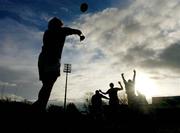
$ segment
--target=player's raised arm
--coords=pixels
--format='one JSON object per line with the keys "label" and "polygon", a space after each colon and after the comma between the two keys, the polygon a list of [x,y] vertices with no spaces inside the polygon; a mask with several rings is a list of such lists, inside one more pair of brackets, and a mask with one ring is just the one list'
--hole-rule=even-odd
{"label": "player's raised arm", "polygon": [[118,81],[118,82],[120,86],[119,90],[123,90],[123,87],[120,81]]}
{"label": "player's raised arm", "polygon": [[128,83],[127,82],[124,77],[124,73],[121,74],[124,84]]}
{"label": "player's raised arm", "polygon": [[134,73],[133,78],[133,82],[135,82],[136,74],[136,70],[133,70]]}

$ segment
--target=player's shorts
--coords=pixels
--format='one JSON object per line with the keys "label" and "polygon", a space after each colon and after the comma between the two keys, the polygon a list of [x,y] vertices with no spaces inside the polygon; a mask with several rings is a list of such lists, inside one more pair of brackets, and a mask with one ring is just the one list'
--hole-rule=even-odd
{"label": "player's shorts", "polygon": [[44,56],[41,54],[39,56],[38,64],[39,76],[39,80],[48,80],[55,79],[60,76],[60,64],[59,60],[53,60],[52,62],[52,59]]}

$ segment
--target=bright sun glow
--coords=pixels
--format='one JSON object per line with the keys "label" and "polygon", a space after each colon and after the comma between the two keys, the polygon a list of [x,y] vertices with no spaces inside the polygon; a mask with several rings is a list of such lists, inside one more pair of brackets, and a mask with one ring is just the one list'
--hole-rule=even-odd
{"label": "bright sun glow", "polygon": [[148,98],[149,98],[156,95],[157,93],[157,87],[155,83],[149,78],[145,74],[139,73],[138,75],[137,73],[136,80],[136,88],[135,86],[136,90],[137,90],[141,93],[143,94]]}

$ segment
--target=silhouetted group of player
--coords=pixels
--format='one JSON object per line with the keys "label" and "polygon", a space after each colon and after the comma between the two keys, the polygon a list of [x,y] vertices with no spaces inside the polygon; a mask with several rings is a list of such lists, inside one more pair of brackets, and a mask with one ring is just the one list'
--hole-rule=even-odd
{"label": "silhouetted group of player", "polygon": [[[95,116],[99,116],[103,111],[103,104],[102,99],[108,99],[109,101],[109,106],[114,113],[117,111],[120,104],[118,95],[118,91],[123,90],[124,90],[123,86],[119,80],[118,82],[120,86],[121,87],[114,87],[114,84],[112,83],[109,84],[110,88],[105,92],[104,92],[100,90],[96,90],[94,95],[92,96],[91,101],[92,106],[91,110],[92,112]],[[136,72],[134,69],[133,73],[134,71],[133,79],[129,79],[128,82],[124,77],[124,73],[121,74],[122,79],[125,87],[125,92],[127,96],[128,106],[131,107],[137,106],[137,102],[142,102],[137,98],[141,98],[141,100],[146,100],[141,93],[138,93],[138,96],[136,96],[135,91],[135,84]],[[104,96],[107,94],[108,94],[108,97]],[[147,100],[146,103],[147,105]]]}
{"label": "silhouetted group of player", "polygon": [[[120,86],[121,87],[114,87],[114,84],[112,83],[109,84],[110,88],[111,89],[109,89],[105,92],[104,92],[100,90],[96,90],[95,94],[93,95],[91,100],[92,104],[92,106],[97,107],[97,105],[100,106],[102,105],[102,98],[109,99],[109,105],[113,107],[115,107],[119,105],[118,91],[123,90],[123,87],[120,81],[118,81],[118,82]],[[128,103],[129,101],[130,103],[129,99],[130,101],[129,97],[131,97],[131,95],[135,95],[135,80],[136,72],[134,69],[134,73],[133,80],[129,79],[127,82],[124,77],[124,73],[121,74],[125,87],[126,93],[128,97]],[[110,97],[103,96],[105,95],[108,94],[109,96]]]}

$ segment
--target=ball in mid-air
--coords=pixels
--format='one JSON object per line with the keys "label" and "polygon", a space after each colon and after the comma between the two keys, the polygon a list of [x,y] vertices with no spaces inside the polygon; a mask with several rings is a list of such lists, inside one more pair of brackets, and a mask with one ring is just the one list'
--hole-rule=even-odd
{"label": "ball in mid-air", "polygon": [[86,12],[88,8],[88,4],[87,3],[83,3],[80,5],[80,9],[82,12]]}

